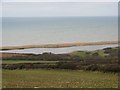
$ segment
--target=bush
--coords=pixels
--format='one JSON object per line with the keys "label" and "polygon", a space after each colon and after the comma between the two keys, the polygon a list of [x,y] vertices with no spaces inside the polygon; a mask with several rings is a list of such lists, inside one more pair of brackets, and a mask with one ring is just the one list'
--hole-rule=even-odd
{"label": "bush", "polygon": [[85,70],[95,71],[99,71],[100,70],[100,66],[96,65],[97,64],[93,64],[88,66],[87,66]]}
{"label": "bush", "polygon": [[93,53],[92,56],[96,56],[100,55],[96,52],[97,53]]}
{"label": "bush", "polygon": [[120,72],[120,66],[116,64],[117,65],[114,64],[112,65],[105,65],[102,71],[105,72]]}
{"label": "bush", "polygon": [[57,65],[58,68],[61,69],[72,69],[73,70],[78,69],[77,64],[72,62],[59,62]]}

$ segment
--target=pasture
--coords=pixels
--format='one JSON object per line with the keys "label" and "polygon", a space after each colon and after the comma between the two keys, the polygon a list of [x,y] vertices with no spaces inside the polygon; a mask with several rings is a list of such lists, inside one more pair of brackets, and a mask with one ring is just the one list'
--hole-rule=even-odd
{"label": "pasture", "polygon": [[26,63],[45,63],[48,64],[46,63],[52,64],[54,64],[60,61],[49,61],[37,60],[4,60],[3,59],[2,64],[13,64]]}
{"label": "pasture", "polygon": [[116,74],[112,73],[108,73],[96,72],[89,71],[75,70],[53,70],[39,69],[31,70],[33,69],[28,70],[22,69],[24,70],[20,70],[16,69],[18,70],[3,70],[3,80],[2,84],[3,88],[117,88],[118,86],[118,76],[116,72]]}

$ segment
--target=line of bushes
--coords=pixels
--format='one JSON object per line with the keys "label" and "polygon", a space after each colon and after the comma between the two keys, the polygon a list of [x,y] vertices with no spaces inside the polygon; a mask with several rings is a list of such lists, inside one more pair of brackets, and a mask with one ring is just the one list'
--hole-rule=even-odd
{"label": "line of bushes", "polygon": [[95,71],[110,72],[120,72],[120,66],[117,64],[102,64],[104,65],[100,64],[95,64],[85,65],[80,63],[74,62],[59,62],[57,63],[56,64],[56,65],[49,64],[37,63],[26,63],[12,64],[3,64],[2,67],[4,69],[14,70],[17,69],[65,69],[76,70],[80,70]]}

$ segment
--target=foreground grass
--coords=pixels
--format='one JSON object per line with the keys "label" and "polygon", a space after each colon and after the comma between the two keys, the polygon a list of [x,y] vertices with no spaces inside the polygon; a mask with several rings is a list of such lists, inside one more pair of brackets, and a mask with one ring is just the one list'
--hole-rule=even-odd
{"label": "foreground grass", "polygon": [[40,69],[36,70],[3,70],[3,84],[2,82],[3,88],[11,88],[9,87],[16,88],[32,88],[36,87],[43,88],[75,88],[117,88],[118,86],[118,78],[117,74],[109,73],[95,72],[91,72],[74,70],[45,70]]}

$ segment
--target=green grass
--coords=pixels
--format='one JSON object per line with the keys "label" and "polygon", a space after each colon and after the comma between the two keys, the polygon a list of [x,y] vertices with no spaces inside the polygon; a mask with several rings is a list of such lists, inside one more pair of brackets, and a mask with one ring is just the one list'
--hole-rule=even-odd
{"label": "green grass", "polygon": [[76,56],[83,57],[90,56],[90,53],[92,52],[82,51],[76,51],[69,54],[72,56]]}
{"label": "green grass", "polygon": [[98,56],[103,57],[107,56],[106,55],[106,53],[104,53],[104,50],[98,50],[94,51],[90,51],[92,52],[86,51],[76,51],[69,54],[72,56],[78,56],[83,58],[88,57],[93,55],[94,56],[93,54],[96,53],[98,53]]}
{"label": "green grass", "polygon": [[118,86],[118,78],[117,74],[110,73],[94,72],[85,71],[75,70],[45,70],[39,69],[37,70],[3,70],[3,82],[2,84],[3,88],[11,88],[9,87],[16,88],[32,88],[36,87],[43,88],[53,88],[51,87],[58,88],[117,88]]}
{"label": "green grass", "polygon": [[2,64],[11,64],[24,63],[48,63],[52,64],[60,61],[43,61],[37,60],[39,61],[35,60],[4,60],[3,59]]}
{"label": "green grass", "polygon": [[105,57],[106,55],[106,53],[104,53],[104,50],[95,50],[97,51],[93,51],[92,54],[95,53],[99,53],[97,54],[101,57]]}

